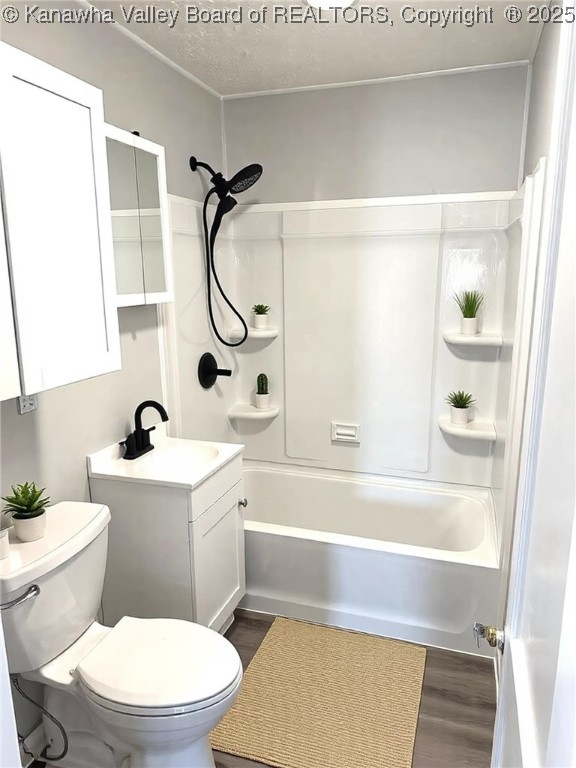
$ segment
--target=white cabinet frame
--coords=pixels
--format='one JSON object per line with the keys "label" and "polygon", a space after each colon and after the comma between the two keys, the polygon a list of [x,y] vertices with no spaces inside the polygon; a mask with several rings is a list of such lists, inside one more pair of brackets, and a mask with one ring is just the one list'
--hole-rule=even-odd
{"label": "white cabinet frame", "polygon": [[[144,151],[157,157],[157,176],[159,197],[164,274],[166,290],[161,292],[147,292],[145,284],[143,293],[117,294],[117,306],[121,307],[165,303],[174,301],[172,258],[172,239],[166,177],[165,154],[164,147],[113,125],[105,124],[106,137]],[[143,209],[138,211],[141,216],[151,215],[151,211]]]}
{"label": "white cabinet frame", "polygon": [[2,212],[0,207],[0,401],[14,398],[20,395],[21,391],[15,330],[11,296],[11,290],[6,249]]}

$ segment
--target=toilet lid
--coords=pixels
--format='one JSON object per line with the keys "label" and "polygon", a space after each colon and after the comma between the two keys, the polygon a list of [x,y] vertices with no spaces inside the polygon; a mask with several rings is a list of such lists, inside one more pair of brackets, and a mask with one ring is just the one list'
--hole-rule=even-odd
{"label": "toilet lid", "polygon": [[241,662],[237,652],[230,642],[213,630],[188,621],[171,619],[143,619],[124,617],[82,661],[77,668],[81,681],[99,696],[109,701],[137,707],[175,707],[204,701],[213,698],[231,686],[241,670]]}

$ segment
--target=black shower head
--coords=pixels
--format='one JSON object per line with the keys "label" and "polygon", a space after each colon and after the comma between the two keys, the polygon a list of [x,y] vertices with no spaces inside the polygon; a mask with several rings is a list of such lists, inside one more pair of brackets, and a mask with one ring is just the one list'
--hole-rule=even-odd
{"label": "black shower head", "polygon": [[204,168],[211,173],[211,180],[217,193],[221,200],[225,198],[229,193],[237,194],[250,188],[253,184],[257,182],[263,171],[261,164],[252,164],[244,168],[235,174],[230,181],[226,180],[221,173],[217,173],[206,163],[199,161],[193,156],[189,159],[190,170],[195,171],[200,167]]}
{"label": "black shower head", "polygon": [[228,183],[229,191],[235,194],[245,191],[258,181],[263,171],[261,164],[251,164],[236,173]]}

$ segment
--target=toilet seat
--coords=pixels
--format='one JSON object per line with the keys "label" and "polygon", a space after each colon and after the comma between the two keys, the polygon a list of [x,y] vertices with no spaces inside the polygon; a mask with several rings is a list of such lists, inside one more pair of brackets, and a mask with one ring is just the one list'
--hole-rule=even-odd
{"label": "toilet seat", "polygon": [[124,714],[136,717],[145,717],[143,718],[183,715],[207,709],[220,702],[235,693],[242,680],[243,674],[241,669],[236,678],[226,690],[209,699],[184,705],[172,707],[141,707],[128,705],[123,703],[106,699],[96,693],[80,680],[80,685],[86,697],[101,708],[120,714]]}
{"label": "toilet seat", "polygon": [[133,715],[160,716],[181,714],[207,708],[224,699],[235,691],[242,679],[242,666],[237,651],[227,640],[214,631],[188,621],[172,619],[140,619],[125,616],[77,666],[79,681],[87,697],[104,708]]}

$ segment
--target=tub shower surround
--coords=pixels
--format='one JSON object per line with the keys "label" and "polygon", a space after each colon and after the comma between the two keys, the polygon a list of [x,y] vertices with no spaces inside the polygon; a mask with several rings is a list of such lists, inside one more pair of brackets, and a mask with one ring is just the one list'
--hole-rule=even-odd
{"label": "tub shower surround", "polygon": [[[248,507],[246,512],[247,590],[245,607],[478,654],[471,631],[473,620],[498,621],[500,539],[505,505],[494,505],[491,485],[495,471],[501,481],[514,351],[517,280],[525,247],[520,221],[523,208],[523,194],[503,193],[367,201],[237,206],[224,248],[233,254],[235,289],[240,310],[247,316],[256,298],[264,296],[272,308],[273,336],[252,336],[229,356],[235,375],[224,395],[224,406],[249,400],[257,375],[265,370],[274,384],[275,420],[231,419],[228,440],[244,443]],[[481,436],[439,428],[450,417],[445,393],[457,388],[475,393],[474,425],[483,427]],[[452,296],[464,290],[478,290],[486,296],[481,313],[481,332],[471,343],[461,335],[460,312]],[[197,427],[182,410],[182,434],[195,434]]]}
{"label": "tub shower surround", "polygon": [[[293,465],[490,487],[494,443],[444,434],[439,427],[439,418],[450,415],[445,393],[457,389],[474,392],[476,402],[475,420],[493,420],[499,376],[501,345],[458,346],[445,341],[444,334],[460,331],[460,313],[452,295],[473,287],[487,296],[482,310],[482,332],[500,339],[508,248],[509,192],[482,199],[422,198],[285,205],[283,210],[271,205],[239,206],[233,222],[233,247],[236,258],[239,301],[245,314],[250,311],[252,297],[265,295],[275,311],[280,336],[273,341],[252,341],[237,350],[236,399],[252,390],[255,377],[264,369],[274,382],[275,403],[281,406],[280,417],[265,427],[235,423],[232,438],[245,442],[247,459]],[[360,436],[358,441],[333,439],[333,425],[347,425]]]}

